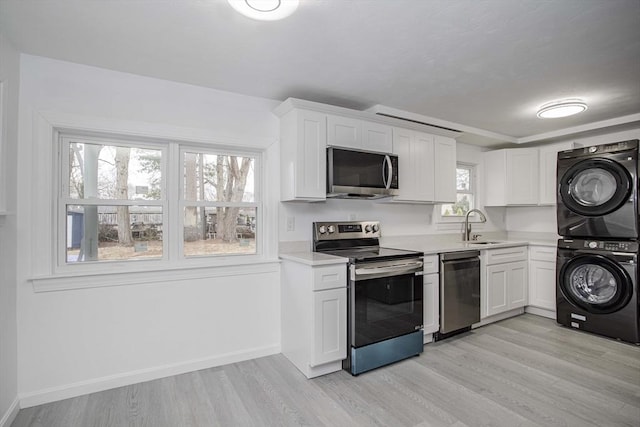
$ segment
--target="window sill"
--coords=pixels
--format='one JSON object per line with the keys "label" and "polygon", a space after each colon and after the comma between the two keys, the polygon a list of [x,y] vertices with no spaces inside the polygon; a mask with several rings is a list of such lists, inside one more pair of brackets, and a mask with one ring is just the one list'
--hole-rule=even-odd
{"label": "window sill", "polygon": [[260,260],[253,260],[249,263],[243,262],[219,266],[166,267],[168,268],[119,272],[115,273],[107,271],[73,274],[62,274],[34,277],[30,279],[35,293],[103,287],[134,285],[191,280],[206,278],[260,274],[278,271],[280,259],[262,259]]}

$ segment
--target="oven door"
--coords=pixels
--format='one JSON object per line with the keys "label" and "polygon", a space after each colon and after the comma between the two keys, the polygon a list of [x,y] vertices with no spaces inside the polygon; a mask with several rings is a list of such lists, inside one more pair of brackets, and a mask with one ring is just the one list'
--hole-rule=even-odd
{"label": "oven door", "polygon": [[420,330],[423,326],[423,290],[422,263],[420,259],[390,261],[350,265],[349,296],[349,342],[352,347],[361,347]]}

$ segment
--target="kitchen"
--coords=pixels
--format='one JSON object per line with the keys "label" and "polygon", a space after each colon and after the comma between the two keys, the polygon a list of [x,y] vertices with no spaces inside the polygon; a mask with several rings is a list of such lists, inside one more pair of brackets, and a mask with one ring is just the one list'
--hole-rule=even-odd
{"label": "kitchen", "polygon": [[[2,217],[3,298],[3,315],[2,350],[2,414],[15,412],[17,397],[24,408],[120,386],[280,353],[280,280],[277,256],[282,247],[310,241],[313,221],[380,220],[385,238],[395,236],[460,234],[461,225],[437,221],[433,205],[394,204],[355,200],[331,200],[321,203],[278,203],[278,192],[264,193],[264,203],[271,208],[264,220],[263,252],[267,261],[244,267],[228,266],[200,269],[194,278],[191,271],[173,270],[169,278],[154,271],[133,276],[134,284],[34,293],[31,278],[45,275],[50,271],[51,247],[45,239],[52,235],[48,194],[37,193],[50,178],[37,172],[51,169],[45,134],[51,123],[61,127],[75,126],[129,134],[179,138],[195,141],[221,141],[225,146],[242,142],[265,151],[264,169],[278,169],[279,119],[271,112],[289,95],[352,109],[355,99],[329,103],[346,95],[306,96],[302,92],[262,98],[239,95],[240,89],[228,92],[164,80],[108,70],[113,67],[94,62],[87,66],[45,56],[56,56],[53,51],[33,50],[18,57],[17,48],[10,49],[5,29],[15,30],[10,22],[2,20],[3,70],[7,141],[3,149],[3,167],[7,177],[5,210],[13,214]],[[549,234],[556,238],[555,207],[482,207],[488,222],[472,227],[484,239],[525,238],[527,233]],[[598,135],[558,138],[558,142],[577,141],[589,145],[638,138],[638,125],[632,122]],[[477,164],[478,190],[482,199],[484,164],[478,161],[484,146],[457,141],[458,162]],[[266,174],[264,188],[280,188],[278,174]],[[56,12],[51,10],[32,23],[47,28]],[[237,25],[243,24],[220,4],[214,10]],[[591,122],[637,113],[637,106],[622,114],[592,117]],[[561,129],[583,123],[571,121],[563,125],[543,124]],[[121,49],[126,43],[115,37],[112,47]],[[9,2],[2,3],[3,16],[12,11]],[[32,19],[13,11],[15,19],[27,22]],[[558,93],[540,93],[541,102]],[[453,82],[445,89],[453,94],[457,88]],[[73,276],[60,286],[75,285]],[[59,13],[73,14],[61,4]],[[12,83],[20,79],[20,94]],[[474,104],[472,108],[480,111],[487,106]],[[548,129],[523,134],[530,135],[554,130]],[[516,123],[516,118],[509,116],[504,121]],[[131,65],[142,60],[129,57]],[[630,93],[637,93],[636,80]],[[587,113],[598,111],[594,104]],[[83,10],[90,16],[97,11]],[[541,324],[532,329],[549,327]]]}

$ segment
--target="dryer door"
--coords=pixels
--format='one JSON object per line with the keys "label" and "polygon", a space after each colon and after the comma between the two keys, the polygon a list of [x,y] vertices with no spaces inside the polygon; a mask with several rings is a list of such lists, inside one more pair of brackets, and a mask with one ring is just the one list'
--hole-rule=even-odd
{"label": "dryer door", "polygon": [[612,313],[627,305],[633,294],[633,286],[632,279],[622,266],[613,260],[601,255],[589,254],[583,254],[570,259],[561,269],[559,276],[559,287],[563,295],[570,303],[591,313],[598,314]]}
{"label": "dryer door", "polygon": [[559,191],[562,202],[568,209],[582,216],[593,217],[606,215],[620,208],[629,198],[633,190],[632,178],[624,167],[613,160],[601,158],[583,160],[575,164],[566,171],[559,181]]}

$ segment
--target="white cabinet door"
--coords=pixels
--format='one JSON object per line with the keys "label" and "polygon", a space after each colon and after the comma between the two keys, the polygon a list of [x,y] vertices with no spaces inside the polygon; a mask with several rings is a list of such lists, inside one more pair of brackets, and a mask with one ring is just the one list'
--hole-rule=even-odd
{"label": "white cabinet door", "polygon": [[435,161],[434,168],[434,189],[435,187],[434,201],[440,203],[456,203],[456,142],[454,139],[440,136],[434,136],[434,157]]}
{"label": "white cabinet door", "polygon": [[430,334],[439,330],[439,274],[435,273],[436,274],[427,274],[423,276],[423,314],[424,334]]}
{"label": "white cabinet door", "polygon": [[373,151],[385,153],[391,153],[393,150],[392,128],[389,126],[372,122],[362,121],[362,149],[369,151]]}
{"label": "white cabinet door", "polygon": [[486,271],[487,282],[486,303],[486,312],[487,316],[498,314],[508,310],[508,264],[499,264],[497,265],[487,266]]}
{"label": "white cabinet door", "polygon": [[530,265],[529,296],[529,305],[555,311],[556,309],[556,266],[555,262],[531,260]]}
{"label": "white cabinet door", "polygon": [[401,128],[393,128],[393,153],[398,156],[399,178],[398,176],[399,194],[393,199],[397,201],[432,202],[434,198],[434,143],[432,135]]}
{"label": "white cabinet door", "polygon": [[507,150],[506,163],[507,199],[507,204],[512,205],[534,205],[538,203],[539,192],[538,189],[539,174],[538,157],[538,149],[530,149],[520,148]]}
{"label": "white cabinet door", "polygon": [[484,183],[486,197],[485,206],[533,205],[537,205],[539,197],[539,167],[538,150],[534,148],[519,148],[517,149],[506,149],[490,151],[483,154],[484,159],[485,179]]}
{"label": "white cabinet door", "polygon": [[410,200],[414,197],[415,189],[413,169],[414,160],[411,154],[411,148],[413,135],[411,131],[405,129],[393,128],[393,152],[398,158],[398,177],[399,193],[395,198],[399,200]]}
{"label": "white cabinet door", "polygon": [[347,329],[346,316],[347,309],[346,307],[347,293],[346,288],[340,288],[328,290],[318,291],[313,293],[313,313],[312,317],[313,321],[313,347],[311,352],[309,364],[313,367],[327,363],[341,360],[346,358],[346,347],[347,343],[346,334]]}
{"label": "white cabinet door", "polygon": [[516,262],[492,265],[487,266],[486,271],[486,312],[487,316],[498,314],[506,311],[525,306],[527,302],[528,292],[528,266],[525,260]]}
{"label": "white cabinet door", "polygon": [[314,201],[325,200],[326,196],[326,137],[327,127],[325,114],[304,110],[293,110],[281,119],[281,201],[300,200],[310,200]]}
{"label": "white cabinet door", "polygon": [[526,306],[528,293],[527,283],[528,281],[528,263],[524,261],[514,263],[510,263],[507,276],[508,284],[507,294],[508,296],[508,309],[512,309]]}
{"label": "white cabinet door", "polygon": [[345,117],[329,115],[327,117],[327,145],[334,146],[358,149],[363,149],[362,126],[362,120]]}

